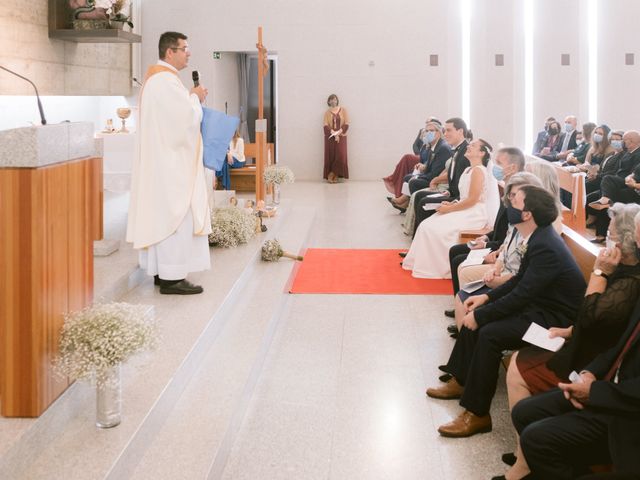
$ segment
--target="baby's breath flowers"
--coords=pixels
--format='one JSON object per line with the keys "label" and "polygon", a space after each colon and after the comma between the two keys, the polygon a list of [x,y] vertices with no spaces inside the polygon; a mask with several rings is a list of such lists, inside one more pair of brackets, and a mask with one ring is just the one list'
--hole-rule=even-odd
{"label": "baby's breath flowers", "polygon": [[263,261],[271,261],[269,262],[278,261],[282,257],[293,258],[291,259],[302,261],[303,257],[298,255],[292,254],[283,250],[280,244],[277,239],[271,239],[273,240],[268,240],[263,244],[261,253],[261,257]]}
{"label": "baby's breath flowers", "polygon": [[255,215],[243,209],[232,206],[223,208],[215,209],[212,214],[212,232],[209,236],[209,243],[216,246],[225,247],[235,247],[242,243],[247,243],[256,233],[256,219]]}
{"label": "baby's breath flowers", "polygon": [[276,184],[281,185],[279,184],[293,183],[295,179],[293,172],[289,168],[285,166],[271,165],[264,170],[263,177],[264,181],[266,185]]}
{"label": "baby's breath flowers", "polygon": [[147,315],[149,306],[115,303],[96,304],[77,312],[72,312],[66,315],[59,341],[59,354],[53,364],[57,373],[74,379],[94,381],[98,386],[104,385],[108,378],[109,369],[127,360],[136,353],[156,347],[158,336],[156,325],[151,315]]}

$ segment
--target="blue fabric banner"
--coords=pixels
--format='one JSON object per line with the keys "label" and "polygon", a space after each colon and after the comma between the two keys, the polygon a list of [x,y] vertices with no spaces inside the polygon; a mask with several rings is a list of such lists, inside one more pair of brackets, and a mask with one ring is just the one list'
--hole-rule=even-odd
{"label": "blue fabric banner", "polygon": [[229,116],[222,112],[208,108],[203,107],[203,117],[201,125],[201,130],[203,141],[203,161],[206,168],[220,171],[225,160],[229,145],[234,133],[238,127],[240,119],[236,117]]}

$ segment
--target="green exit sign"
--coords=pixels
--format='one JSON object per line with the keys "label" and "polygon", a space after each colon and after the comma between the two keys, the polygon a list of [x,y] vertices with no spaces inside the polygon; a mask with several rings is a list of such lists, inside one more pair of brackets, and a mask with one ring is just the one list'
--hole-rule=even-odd
{"label": "green exit sign", "polygon": [[213,52],[213,59],[215,59],[216,60],[221,58],[221,53],[219,52]]}

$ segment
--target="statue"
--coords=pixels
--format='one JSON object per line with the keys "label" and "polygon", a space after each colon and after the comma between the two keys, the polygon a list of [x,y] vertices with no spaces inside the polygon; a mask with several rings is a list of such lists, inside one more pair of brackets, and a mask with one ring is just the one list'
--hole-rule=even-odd
{"label": "statue", "polygon": [[96,7],[96,0],[69,0],[69,6],[72,10],[72,16],[73,20],[108,20],[109,17],[105,8]]}

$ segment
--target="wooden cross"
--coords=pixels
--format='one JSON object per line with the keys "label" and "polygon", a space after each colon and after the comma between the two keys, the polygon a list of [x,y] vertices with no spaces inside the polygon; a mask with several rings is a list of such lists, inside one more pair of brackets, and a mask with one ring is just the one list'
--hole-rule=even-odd
{"label": "wooden cross", "polygon": [[[267,56],[267,50],[262,41],[262,26],[258,27],[258,42],[256,46],[258,50],[258,120],[264,120],[264,77],[267,75],[269,67]],[[256,156],[256,201],[265,200],[265,188],[263,176],[265,165],[265,161],[267,148],[266,141],[266,131],[262,132],[256,131],[256,145],[257,149]]]}

